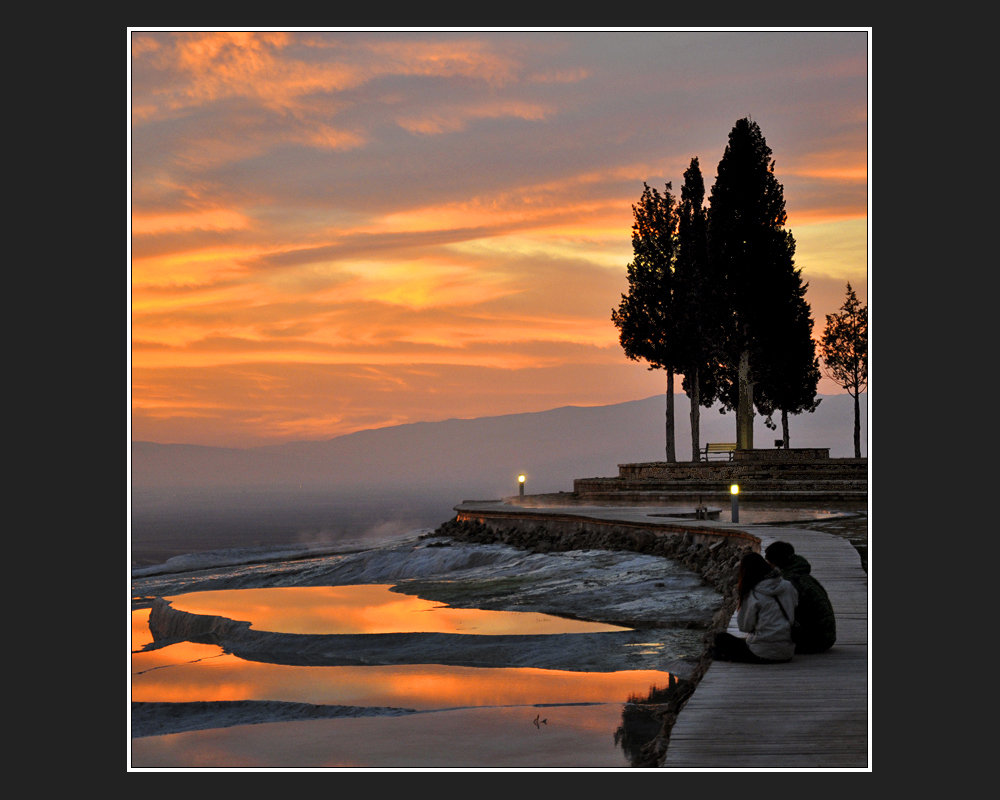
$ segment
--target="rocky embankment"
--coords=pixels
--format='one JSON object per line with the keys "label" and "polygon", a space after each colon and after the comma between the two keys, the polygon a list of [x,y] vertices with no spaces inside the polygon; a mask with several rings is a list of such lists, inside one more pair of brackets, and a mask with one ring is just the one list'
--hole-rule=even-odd
{"label": "rocky embankment", "polygon": [[659,534],[653,531],[625,526],[607,526],[601,531],[555,529],[551,526],[514,524],[506,525],[492,519],[489,525],[472,521],[460,521],[455,518],[441,525],[432,536],[448,536],[454,540],[486,544],[500,543],[532,551],[545,553],[595,549],[636,552],[670,559],[697,574],[722,595],[723,600],[704,638],[705,647],[698,665],[688,680],[679,681],[672,686],[666,697],[650,703],[650,714],[661,723],[660,731],[652,740],[634,751],[632,758],[633,767],[648,767],[661,765],[665,759],[670,733],[678,714],[692,694],[711,662],[710,644],[716,631],[725,630],[736,608],[738,570],[741,559],[751,548],[744,540],[718,541],[708,545],[698,542],[692,534]]}

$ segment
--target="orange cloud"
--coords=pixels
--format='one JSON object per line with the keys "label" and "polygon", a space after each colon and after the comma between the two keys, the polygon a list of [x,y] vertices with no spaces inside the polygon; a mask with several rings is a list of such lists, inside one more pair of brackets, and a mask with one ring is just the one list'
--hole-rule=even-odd
{"label": "orange cloud", "polygon": [[186,34],[173,38],[173,67],[191,77],[174,98],[173,108],[184,102],[201,104],[227,97],[253,97],[260,100],[268,108],[283,110],[294,108],[300,96],[321,91],[339,91],[356,86],[363,81],[363,72],[353,65],[327,62],[312,64],[292,59],[279,59],[276,53],[292,44],[293,36],[287,33],[221,33]]}
{"label": "orange cloud", "polygon": [[450,77],[462,77],[484,81],[493,87],[501,87],[516,80],[518,69],[515,59],[499,52],[492,44],[474,36],[448,41],[406,41],[370,42],[364,46],[377,57],[378,68],[382,73]]}
{"label": "orange cloud", "polygon": [[418,117],[402,118],[398,124],[409,132],[429,135],[462,131],[472,121],[484,119],[495,119],[507,117],[533,121],[542,121],[553,112],[551,108],[542,104],[507,100],[497,100],[489,102],[472,104],[467,106],[438,108]]}
{"label": "orange cloud", "polygon": [[[497,54],[489,43],[475,38],[450,42],[356,41],[351,35],[329,38],[286,33],[213,32],[181,34],[133,34],[132,58],[152,57],[153,62],[160,70],[176,72],[171,90],[158,89],[152,96],[165,99],[164,110],[175,110],[188,105],[200,105],[229,97],[252,97],[274,111],[302,111],[304,98],[318,93],[340,92],[355,88],[381,75],[414,75],[475,78],[497,87],[514,80],[517,71],[513,59]],[[309,60],[309,51],[334,51],[333,59],[325,55],[322,60]],[[296,44],[302,57],[278,56]]]}
{"label": "orange cloud", "polygon": [[145,213],[141,210],[134,210],[132,216],[132,234],[137,235],[173,231],[197,229],[202,230],[230,230],[248,228],[251,221],[242,213],[233,209],[206,209],[167,214]]}
{"label": "orange cloud", "polygon": [[866,184],[868,179],[868,170],[865,150],[847,149],[838,149],[809,154],[808,160],[796,160],[785,170],[788,174],[800,177],[839,181],[845,181]]}

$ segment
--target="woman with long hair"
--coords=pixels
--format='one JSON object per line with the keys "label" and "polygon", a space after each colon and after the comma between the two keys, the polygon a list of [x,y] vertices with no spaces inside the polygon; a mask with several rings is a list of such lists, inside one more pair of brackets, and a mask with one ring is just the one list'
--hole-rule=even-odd
{"label": "woman with long hair", "polygon": [[798,594],[790,582],[783,579],[780,570],[773,568],[760,554],[751,552],[744,556],[740,563],[738,585],[738,608],[737,619],[739,630],[748,634],[745,639],[724,632],[716,633],[714,644],[714,658],[718,660],[736,661],[748,663],[779,663],[791,660],[795,649],[791,634]]}

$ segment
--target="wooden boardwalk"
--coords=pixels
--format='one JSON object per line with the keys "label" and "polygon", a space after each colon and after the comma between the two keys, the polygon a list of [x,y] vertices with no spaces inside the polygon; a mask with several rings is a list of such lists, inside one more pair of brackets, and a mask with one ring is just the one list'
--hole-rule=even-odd
{"label": "wooden boardwalk", "polygon": [[[664,768],[870,768],[869,710],[868,599],[867,578],[856,550],[841,537],[810,531],[752,526],[750,530],[762,539],[761,551],[773,540],[789,541],[812,565],[812,574],[824,585],[833,603],[837,622],[837,644],[825,654],[797,656],[788,664],[756,665],[714,662],[680,714],[671,734]],[[729,631],[740,636],[734,616]]]}
{"label": "wooden boardwalk", "polygon": [[[662,767],[672,769],[870,768],[868,614],[868,580],[857,551],[846,539],[829,534],[797,529],[684,520],[684,528],[706,532],[745,531],[761,540],[761,551],[774,540],[789,541],[812,564],[812,574],[825,586],[834,607],[837,624],[837,642],[830,651],[817,655],[797,655],[787,664],[755,665],[714,662],[677,718]],[[526,508],[495,502],[484,503],[466,502],[455,509],[471,518],[580,519],[606,524],[618,522],[645,528],[669,524],[662,513],[671,509],[653,507],[601,506]],[[734,615],[729,630],[740,636]]]}

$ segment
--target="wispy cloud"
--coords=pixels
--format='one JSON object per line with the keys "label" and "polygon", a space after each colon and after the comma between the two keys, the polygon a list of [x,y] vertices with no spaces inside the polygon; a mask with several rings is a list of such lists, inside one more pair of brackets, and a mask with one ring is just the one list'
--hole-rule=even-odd
{"label": "wispy cloud", "polygon": [[759,121],[775,156],[818,324],[839,303],[835,285],[849,278],[861,289],[867,271],[867,49],[864,34],[560,34],[285,32],[136,32],[131,35],[133,424],[136,438],[223,444],[314,438],[401,422],[633,399],[662,389],[662,377],[621,354],[609,315],[626,287],[633,205],[646,181],[659,187],[671,180],[676,194],[691,157],[698,155],[709,187],[733,122],[749,113]]}

